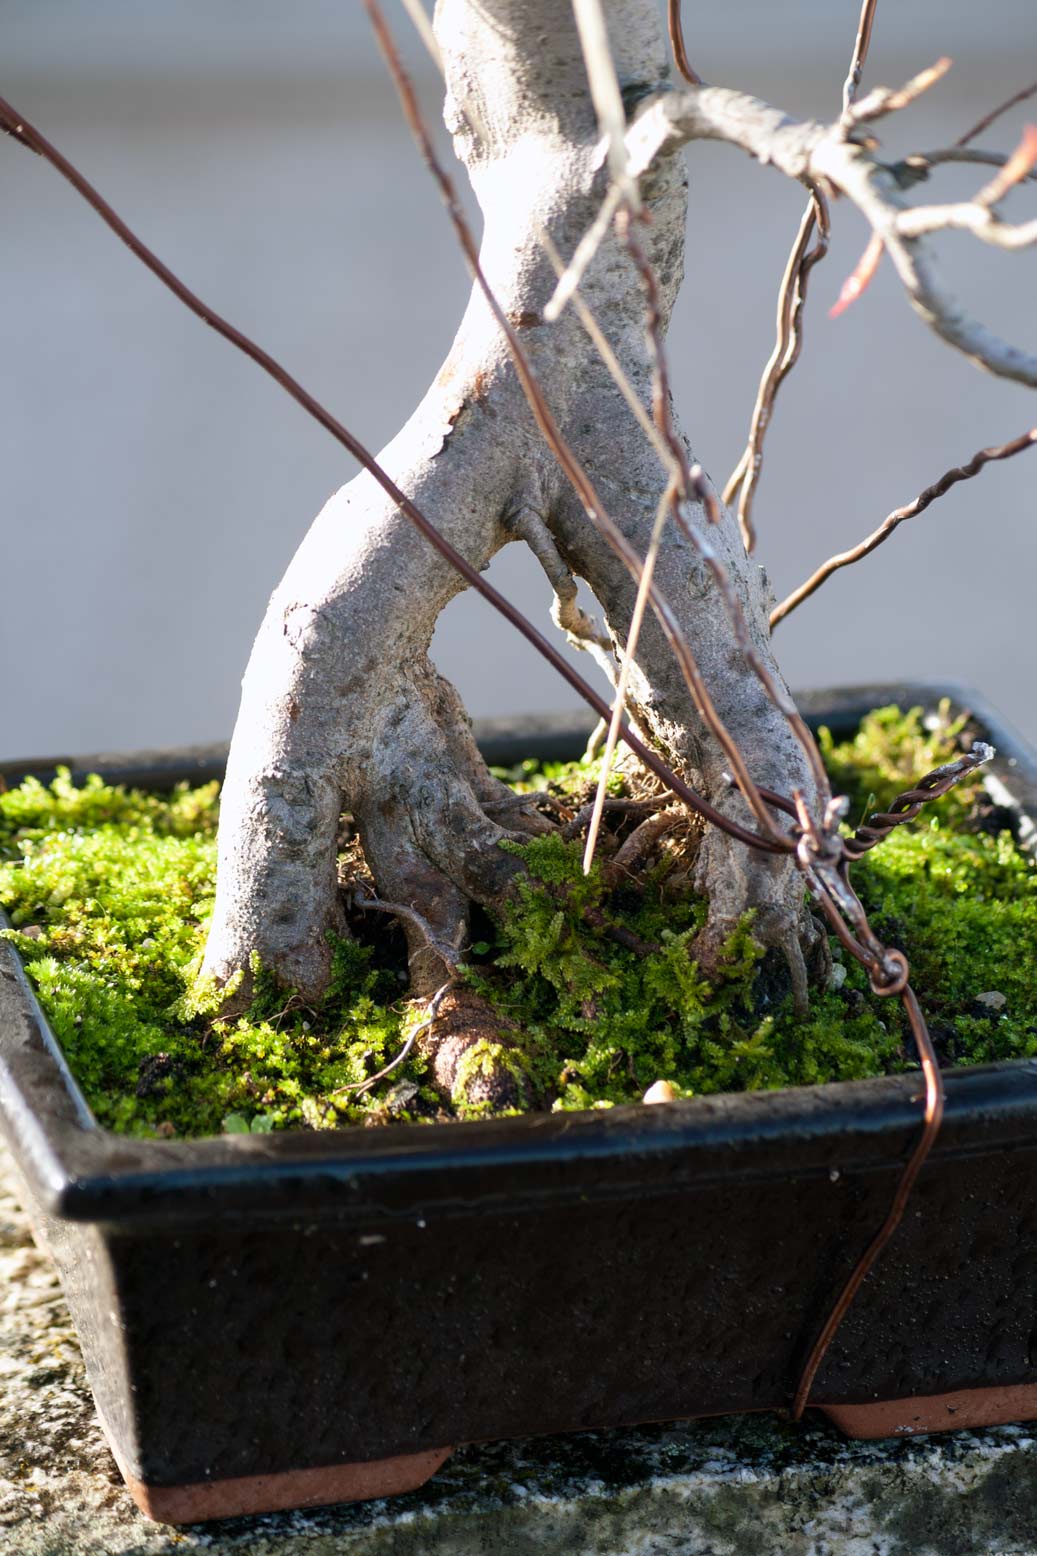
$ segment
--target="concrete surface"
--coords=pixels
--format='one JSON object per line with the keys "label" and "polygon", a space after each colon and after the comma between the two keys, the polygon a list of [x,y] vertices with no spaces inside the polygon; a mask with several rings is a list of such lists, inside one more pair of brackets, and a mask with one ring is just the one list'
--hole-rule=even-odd
{"label": "concrete surface", "polygon": [[460,1450],[420,1492],[399,1499],[172,1529],[144,1521],[125,1492],[96,1422],[74,1334],[53,1270],[35,1247],[13,1194],[7,1161],[0,1155],[0,1556],[173,1556],[194,1551],[241,1556],[566,1556],[1037,1556],[1037,1429],[1010,1427],[879,1444],[848,1443],[823,1423],[792,1427],[768,1417],[734,1418],[496,1444]]}

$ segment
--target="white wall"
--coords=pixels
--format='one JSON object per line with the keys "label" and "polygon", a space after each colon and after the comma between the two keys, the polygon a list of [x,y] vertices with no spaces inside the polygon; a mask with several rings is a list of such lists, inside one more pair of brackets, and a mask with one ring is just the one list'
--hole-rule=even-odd
{"label": "white wall", "polygon": [[[5,140],[0,159],[0,754],[165,744],[224,736],[233,720],[238,679],[266,598],[314,511],[353,470],[341,450],[261,376],[166,295],[45,165]],[[162,0],[0,0],[0,89],[64,149],[186,281],[274,352],[373,448],[388,438],[419,398],[449,342],[468,287],[447,224],[399,121],[355,0]],[[886,275],[838,322],[825,313],[865,241],[861,219],[837,208],[833,256],[815,274],[804,359],[780,400],[757,505],[762,555],[780,595],[947,467],[1037,421],[1029,392],[990,380],[926,335]],[[835,580],[780,631],[780,653],[794,684],[915,675],[972,681],[1037,736],[1029,606],[1037,547],[1037,452],[963,486],[859,569]],[[801,206],[800,192],[724,147],[698,147],[691,164],[694,205],[686,291],[671,336],[677,396],[697,453],[719,481],[739,453],[760,366],[769,350],[776,283]],[[922,0],[881,13],[869,81],[898,81],[944,51],[957,59],[951,78],[891,131],[900,150],[947,143],[1003,95],[1037,76],[1033,0],[992,0],[988,8]],[[746,86],[798,113],[831,114],[845,67],[857,0],[732,0],[688,29],[695,58],[711,78]],[[480,601],[464,598],[450,610],[437,637],[436,656],[476,714],[570,706],[571,694]],[[993,325],[1037,348],[1033,252],[1007,257],[949,238],[946,260],[966,299]],[[514,547],[494,564],[493,578],[526,608],[546,614],[547,592],[533,565]],[[411,50],[431,115],[437,114],[437,85]],[[987,143],[1009,145],[1026,117],[1019,109]],[[966,193],[971,180],[951,174],[940,191]],[[1033,213],[1035,195],[1019,194],[1012,209]]]}

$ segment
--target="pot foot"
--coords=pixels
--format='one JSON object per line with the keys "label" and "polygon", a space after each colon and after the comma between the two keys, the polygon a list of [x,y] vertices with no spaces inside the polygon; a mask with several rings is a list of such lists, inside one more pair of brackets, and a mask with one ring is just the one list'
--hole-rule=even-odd
{"label": "pot foot", "polygon": [[160,1523],[181,1524],[399,1495],[420,1488],[450,1456],[452,1448],[440,1448],[380,1460],[202,1482],[169,1487],[148,1485],[136,1479],[120,1461],[119,1467],[134,1501],[146,1517]]}
{"label": "pot foot", "polygon": [[846,1436],[864,1440],[928,1434],[945,1431],[1008,1424],[1037,1419],[1037,1383],[961,1390],[943,1394],[861,1404],[817,1406]]}

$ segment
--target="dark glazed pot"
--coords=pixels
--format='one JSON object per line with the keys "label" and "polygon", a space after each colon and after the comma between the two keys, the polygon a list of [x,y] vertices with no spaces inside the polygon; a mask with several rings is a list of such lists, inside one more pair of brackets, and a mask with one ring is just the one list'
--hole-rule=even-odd
{"label": "dark glazed pot", "polygon": [[[883,1217],[920,1121],[917,1076],[483,1123],[149,1142],[117,1138],[97,1127],[67,1069],[10,945],[0,941],[0,1117],[36,1228],[55,1256],[79,1334],[100,1417],[127,1481],[145,1512],[172,1522],[389,1493],[419,1485],[459,1442],[788,1406],[803,1360],[838,1290]],[[859,1294],[822,1365],[811,1398],[850,1430],[873,1435],[1037,1417],[1037,1061],[1022,1061],[950,1073],[945,1124],[901,1228]],[[953,690],[999,750],[992,781],[1018,808],[1024,837],[1037,817],[1037,762],[977,698]],[[72,769],[155,786],[217,774],[221,752],[73,761]],[[810,720],[846,733],[872,705],[934,703],[942,688],[886,686],[801,697]],[[574,753],[583,731],[536,722],[481,730],[491,760]],[[52,761],[0,767],[9,781],[30,770],[47,777]]]}

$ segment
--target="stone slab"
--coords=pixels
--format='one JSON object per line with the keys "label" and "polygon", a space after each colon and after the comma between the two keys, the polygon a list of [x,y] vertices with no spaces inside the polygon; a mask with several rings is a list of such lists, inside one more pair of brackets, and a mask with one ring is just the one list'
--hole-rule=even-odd
{"label": "stone slab", "polygon": [[53,1268],[34,1245],[0,1157],[0,1556],[179,1556],[193,1551],[240,1556],[586,1556],[1037,1556],[1037,1428],[1009,1427],[879,1443],[849,1443],[820,1420],[795,1428],[769,1417],[729,1418],[489,1445],[460,1450],[421,1491],[397,1499],[177,1528],[150,1523],[135,1510],[96,1423],[77,1343]]}

